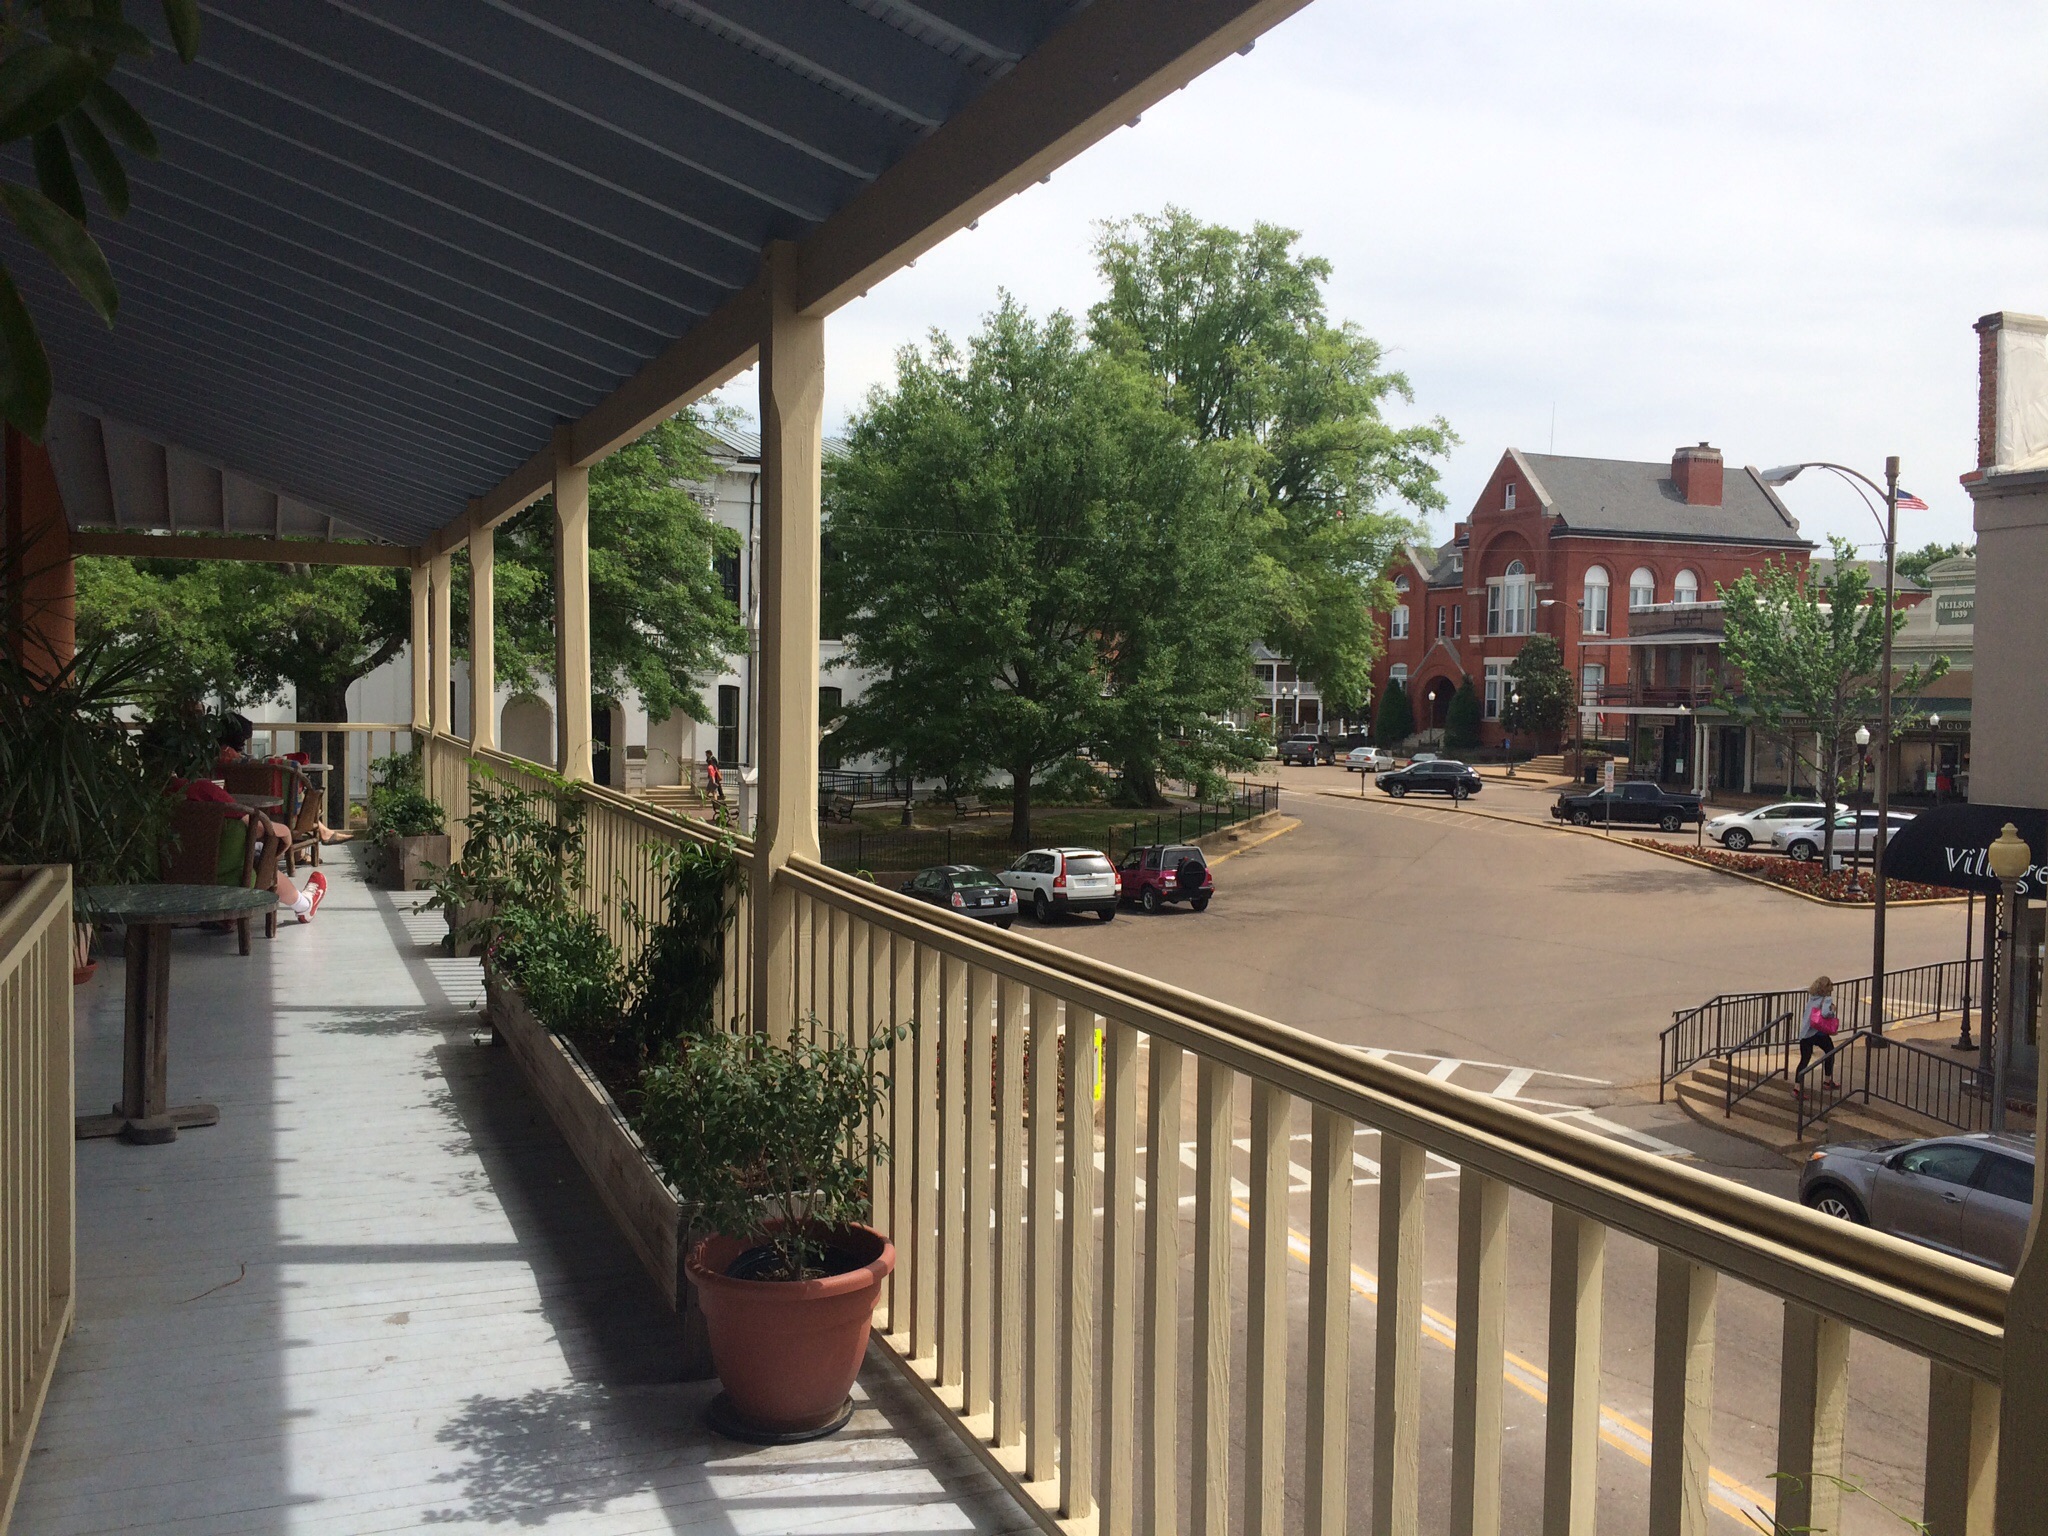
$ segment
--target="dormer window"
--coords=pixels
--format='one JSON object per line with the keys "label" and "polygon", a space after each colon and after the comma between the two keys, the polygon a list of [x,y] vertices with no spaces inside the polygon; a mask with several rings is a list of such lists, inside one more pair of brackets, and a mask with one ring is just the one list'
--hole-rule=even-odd
{"label": "dormer window", "polygon": [[1504,510],[1515,510],[1517,503],[1517,487],[1515,482],[1505,482],[1504,493]]}
{"label": "dormer window", "polygon": [[1396,591],[1404,594],[1410,591],[1410,580],[1405,574],[1395,577],[1394,586]]}

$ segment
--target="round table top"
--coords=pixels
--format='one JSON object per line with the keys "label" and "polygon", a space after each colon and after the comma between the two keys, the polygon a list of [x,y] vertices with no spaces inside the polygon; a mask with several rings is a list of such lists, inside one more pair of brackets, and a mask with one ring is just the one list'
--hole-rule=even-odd
{"label": "round table top", "polygon": [[85,887],[80,891],[81,904],[97,920],[118,920],[139,924],[165,924],[214,921],[264,911],[278,904],[275,892],[236,886],[177,884],[137,884]]}
{"label": "round table top", "polygon": [[324,762],[306,762],[295,764],[296,767],[305,772],[326,772],[331,770],[332,765]]}
{"label": "round table top", "polygon": [[231,798],[238,804],[244,807],[259,810],[270,810],[280,808],[283,803],[282,797],[257,793],[231,792]]}

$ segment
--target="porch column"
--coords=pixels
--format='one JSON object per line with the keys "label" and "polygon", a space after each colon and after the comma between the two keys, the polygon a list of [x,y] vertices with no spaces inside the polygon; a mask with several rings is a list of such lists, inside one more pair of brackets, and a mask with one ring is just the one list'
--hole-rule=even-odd
{"label": "porch column", "polygon": [[796,914],[793,896],[775,886],[774,875],[794,856],[818,858],[817,797],[823,362],[823,321],[797,312],[794,299],[796,247],[776,241],[763,253],[769,312],[760,350],[761,479],[760,666],[758,677],[758,809],[751,887],[754,933],[752,988],[754,1027],[779,1040],[788,1038],[795,1021]]}
{"label": "porch column", "polygon": [[436,732],[452,735],[452,557],[445,552],[430,560],[428,570],[431,595],[430,685],[432,726]]}
{"label": "porch column", "polygon": [[557,772],[580,783],[591,781],[591,655],[589,617],[588,467],[574,462],[567,429],[558,429],[555,446],[554,496],[556,522],[555,543]]}
{"label": "porch column", "polygon": [[416,563],[411,568],[410,660],[411,666],[412,723],[416,734],[424,734],[431,724],[430,679],[429,666],[431,590],[429,570],[425,563]]}
{"label": "porch column", "polygon": [[468,539],[470,570],[470,650],[471,745],[473,749],[495,748],[494,573],[495,530],[473,527]]}

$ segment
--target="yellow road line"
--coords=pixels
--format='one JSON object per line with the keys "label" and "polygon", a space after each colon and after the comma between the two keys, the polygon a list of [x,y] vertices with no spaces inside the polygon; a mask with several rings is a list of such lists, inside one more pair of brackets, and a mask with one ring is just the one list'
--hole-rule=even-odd
{"label": "yellow road line", "polygon": [[[1760,1521],[1764,1530],[1773,1530],[1774,1499],[1710,1466],[1711,1504],[1746,1527]],[[1650,1464],[1651,1429],[1603,1403],[1600,1408],[1601,1439],[1647,1468]],[[1512,1351],[1505,1351],[1504,1380],[1541,1405],[1548,1405],[1547,1371]],[[1455,1347],[1455,1320],[1424,1304],[1422,1334],[1448,1350]],[[1353,1292],[1377,1304],[1377,1278],[1355,1264],[1351,1271]],[[1312,1256],[1308,1237],[1290,1226],[1287,1231],[1289,1252],[1306,1266]],[[1250,1231],[1249,1208],[1243,1201],[1232,1198],[1233,1218],[1241,1228]]]}
{"label": "yellow road line", "polygon": [[1296,829],[1302,824],[1297,820],[1290,820],[1285,824],[1254,840],[1208,861],[1212,866],[1228,860]]}

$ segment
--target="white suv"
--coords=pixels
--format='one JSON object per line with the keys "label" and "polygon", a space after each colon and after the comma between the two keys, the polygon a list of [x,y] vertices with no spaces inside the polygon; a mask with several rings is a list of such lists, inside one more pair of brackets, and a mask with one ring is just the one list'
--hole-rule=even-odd
{"label": "white suv", "polygon": [[1017,891],[1019,904],[1028,906],[1039,923],[1049,923],[1058,912],[1096,912],[1103,922],[1114,920],[1120,892],[1116,873],[1109,859],[1100,850],[1070,847],[1032,850],[1018,857],[1008,869],[998,872],[999,881]]}

